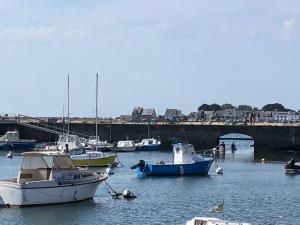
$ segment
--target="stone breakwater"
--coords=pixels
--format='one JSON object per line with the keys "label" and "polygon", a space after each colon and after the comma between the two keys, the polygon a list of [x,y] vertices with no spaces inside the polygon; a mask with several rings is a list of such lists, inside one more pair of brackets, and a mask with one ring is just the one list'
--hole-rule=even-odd
{"label": "stone breakwater", "polygon": [[[232,133],[238,133],[248,135],[254,138],[255,144],[254,156],[255,160],[259,160],[263,158],[268,161],[287,160],[290,156],[300,160],[300,148],[300,127],[296,126],[272,126],[254,125],[250,126],[246,125],[202,125],[198,124],[180,125],[152,124],[148,126],[147,124],[125,124],[127,123],[111,124],[98,124],[98,132],[101,139],[113,142],[120,140],[125,140],[127,135],[132,140],[140,140],[148,137],[148,128],[150,133],[150,137],[160,137],[162,142],[162,150],[170,150],[170,138],[175,137],[184,140],[187,138],[188,142],[193,144],[197,150],[201,150],[210,149],[214,147],[218,144],[220,136]],[[52,142],[57,140],[57,135],[27,127],[14,122],[7,122],[5,123],[0,123],[0,135],[4,134],[7,130],[13,130],[17,129],[20,133],[21,138],[31,139],[35,139],[39,142]],[[95,134],[95,125],[88,123],[70,123],[70,130],[83,134],[87,137]],[[62,123],[54,123],[49,125],[62,128]]]}

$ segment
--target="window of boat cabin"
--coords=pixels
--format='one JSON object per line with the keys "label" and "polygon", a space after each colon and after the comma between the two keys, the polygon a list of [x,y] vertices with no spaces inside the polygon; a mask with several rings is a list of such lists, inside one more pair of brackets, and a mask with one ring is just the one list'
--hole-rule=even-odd
{"label": "window of boat cabin", "polygon": [[50,156],[24,156],[22,165],[22,169],[37,169],[48,168],[52,168],[52,166],[53,158]]}
{"label": "window of boat cabin", "polygon": [[75,169],[77,168],[74,164],[70,157],[66,156],[60,156],[58,157],[54,157],[53,160],[53,168],[56,169]]}
{"label": "window of boat cabin", "polygon": [[194,223],[194,225],[207,225],[207,221],[199,220],[196,219]]}

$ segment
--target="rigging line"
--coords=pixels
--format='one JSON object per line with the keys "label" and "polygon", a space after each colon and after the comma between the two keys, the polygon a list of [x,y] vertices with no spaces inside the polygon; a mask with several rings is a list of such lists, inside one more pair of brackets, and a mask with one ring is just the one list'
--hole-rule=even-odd
{"label": "rigging line", "polygon": [[83,99],[90,88],[92,84],[93,82],[94,84],[93,77],[94,76],[90,76],[90,81],[89,81],[87,86],[83,93],[76,104],[75,105],[73,111],[73,113],[75,113],[79,107],[80,103],[84,100]]}

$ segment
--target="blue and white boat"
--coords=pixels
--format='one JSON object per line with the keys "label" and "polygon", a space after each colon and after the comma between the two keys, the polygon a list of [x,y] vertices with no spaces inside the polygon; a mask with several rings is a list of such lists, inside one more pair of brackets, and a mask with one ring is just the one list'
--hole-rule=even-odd
{"label": "blue and white boat", "polygon": [[173,146],[173,162],[169,163],[162,161],[155,164],[142,160],[137,164],[131,167],[131,169],[136,169],[137,176],[174,176],[195,175],[207,175],[209,171],[210,167],[214,160],[214,158],[205,158],[199,155],[197,156],[193,145],[189,144],[182,144],[180,143]]}
{"label": "blue and white boat", "polygon": [[0,150],[31,150],[35,147],[36,141],[36,140],[19,139],[19,133],[16,129],[15,131],[8,131],[1,137],[0,138]]}
{"label": "blue and white boat", "polygon": [[143,151],[156,151],[160,149],[161,141],[159,139],[153,138],[147,138],[149,139],[144,139],[139,143],[137,145],[138,150]]}

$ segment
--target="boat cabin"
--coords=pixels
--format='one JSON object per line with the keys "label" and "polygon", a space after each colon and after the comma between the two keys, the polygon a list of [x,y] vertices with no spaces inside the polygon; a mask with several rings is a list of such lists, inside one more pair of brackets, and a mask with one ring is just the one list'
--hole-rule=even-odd
{"label": "boat cabin", "polygon": [[23,154],[23,160],[22,165],[17,178],[17,183],[23,184],[23,183],[35,181],[50,180],[67,181],[76,178],[76,175],[80,176],[80,172],[71,159],[70,156],[64,153],[54,152],[28,152]]}
{"label": "boat cabin", "polygon": [[63,150],[66,150],[66,145],[68,145],[68,150],[72,150],[74,149],[81,148],[84,146],[80,143],[79,138],[77,135],[70,135],[62,134],[64,135],[59,135],[58,143],[61,147],[62,145]]}
{"label": "boat cabin", "polygon": [[126,147],[130,147],[135,146],[135,142],[133,141],[118,141],[117,146],[119,148]]}
{"label": "boat cabin", "polygon": [[150,139],[143,139],[141,142],[141,146],[154,145],[160,145],[161,143],[158,139],[152,138],[148,138]]}
{"label": "boat cabin", "polygon": [[195,157],[199,158],[198,157],[200,156],[196,156],[196,153],[193,145],[191,144],[186,144],[178,143],[180,144],[175,144],[173,147],[173,155],[174,159],[173,160],[174,164],[191,163],[195,161]]}
{"label": "boat cabin", "polygon": [[19,133],[16,129],[15,131],[7,131],[1,138],[0,136],[0,141],[18,141],[19,139]]}

